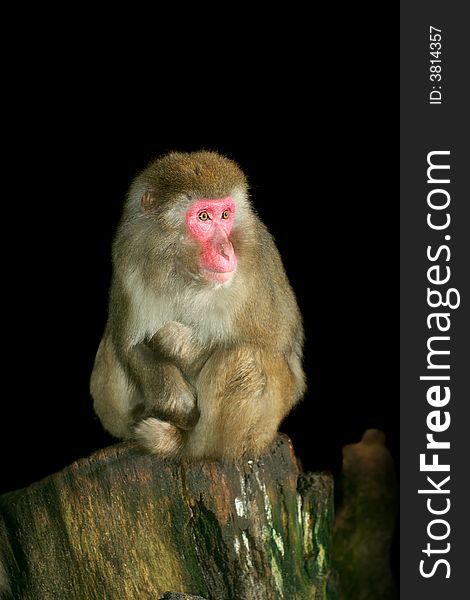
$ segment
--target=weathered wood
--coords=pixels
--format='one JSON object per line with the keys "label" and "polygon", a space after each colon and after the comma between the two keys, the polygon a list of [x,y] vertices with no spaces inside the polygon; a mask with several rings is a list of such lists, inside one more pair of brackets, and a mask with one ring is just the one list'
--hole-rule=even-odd
{"label": "weathered wood", "polygon": [[162,596],[161,600],[205,600],[204,598],[200,596],[196,596],[184,593],[174,592],[167,592]]}
{"label": "weathered wood", "polygon": [[8,584],[13,598],[23,600],[114,600],[160,599],[168,591],[190,594],[212,600],[325,599],[330,566],[330,541],[333,515],[332,480],[328,474],[300,474],[290,441],[280,434],[264,458],[238,464],[214,462],[178,465],[145,454],[129,442],[104,449],[25,489],[0,497],[0,513],[4,522],[0,527],[5,590]]}

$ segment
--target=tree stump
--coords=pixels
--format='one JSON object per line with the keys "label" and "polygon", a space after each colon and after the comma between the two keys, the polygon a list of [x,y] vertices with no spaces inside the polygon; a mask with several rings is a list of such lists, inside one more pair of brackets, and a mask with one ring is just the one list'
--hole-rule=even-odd
{"label": "tree stump", "polygon": [[280,434],[264,457],[258,460],[235,463],[209,462],[179,465],[144,453],[131,443],[118,444],[104,449],[27,488],[0,496],[0,585],[1,597],[22,600],[132,600],[201,597],[208,600],[325,600],[330,572],[330,547],[333,513],[333,482],[329,474],[300,474],[289,438]]}

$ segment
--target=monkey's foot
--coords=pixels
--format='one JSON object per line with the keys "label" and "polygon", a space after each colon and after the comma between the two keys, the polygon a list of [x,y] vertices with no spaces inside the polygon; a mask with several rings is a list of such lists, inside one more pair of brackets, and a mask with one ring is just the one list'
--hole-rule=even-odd
{"label": "monkey's foot", "polygon": [[162,456],[176,456],[183,447],[185,435],[183,431],[172,424],[154,417],[150,417],[143,420],[135,426],[133,436],[140,445],[150,452]]}
{"label": "monkey's foot", "polygon": [[188,405],[188,403],[184,404],[181,401],[181,405],[174,406],[172,410],[165,412],[160,415],[148,415],[153,416],[162,417],[163,421],[168,421],[180,429],[185,430],[193,430],[200,418],[200,412],[197,404],[193,403]]}
{"label": "monkey's foot", "polygon": [[178,428],[186,431],[194,429],[200,418],[200,411],[193,397],[187,394],[185,395],[181,394],[177,402],[173,402],[171,406],[166,406],[164,409],[156,405],[148,407],[141,403],[137,404],[132,410],[132,418],[133,424],[137,424],[141,421],[150,417],[155,418],[160,421],[169,423]]}

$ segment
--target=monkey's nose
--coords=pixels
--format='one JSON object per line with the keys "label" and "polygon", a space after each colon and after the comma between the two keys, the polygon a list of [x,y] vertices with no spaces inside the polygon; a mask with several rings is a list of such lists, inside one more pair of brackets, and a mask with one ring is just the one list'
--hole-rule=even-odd
{"label": "monkey's nose", "polygon": [[227,234],[222,227],[218,227],[216,226],[213,237],[213,246],[216,250],[218,254],[226,260],[231,261],[235,254],[233,246],[229,239]]}
{"label": "monkey's nose", "polygon": [[219,251],[222,256],[228,260],[230,260],[234,255],[234,250],[232,245],[230,241],[228,240],[223,242],[222,242],[219,247]]}

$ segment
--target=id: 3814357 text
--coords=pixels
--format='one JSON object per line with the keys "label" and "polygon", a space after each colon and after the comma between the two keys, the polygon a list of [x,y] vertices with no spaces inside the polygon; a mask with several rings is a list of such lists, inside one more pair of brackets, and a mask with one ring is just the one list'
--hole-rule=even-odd
{"label": "id: 3814357 text", "polygon": [[441,57],[442,53],[442,30],[436,27],[430,26],[429,31],[429,78],[431,85],[431,89],[429,95],[429,103],[432,105],[440,105],[442,102],[443,91],[442,93],[442,61]]}

